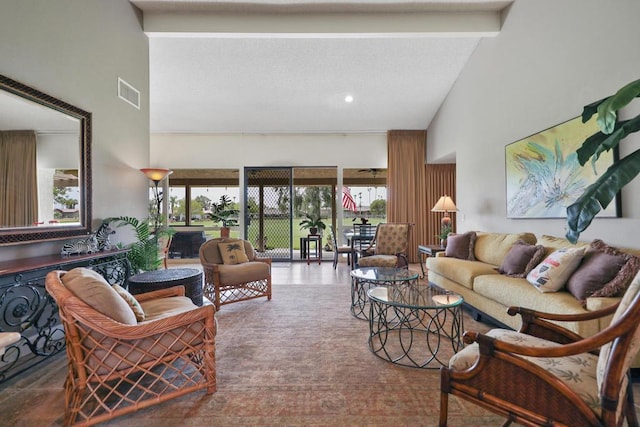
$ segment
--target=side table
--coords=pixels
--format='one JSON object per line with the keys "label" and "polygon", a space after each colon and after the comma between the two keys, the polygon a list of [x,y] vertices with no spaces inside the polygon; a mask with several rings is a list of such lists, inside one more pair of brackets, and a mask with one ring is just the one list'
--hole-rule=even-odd
{"label": "side table", "polygon": [[185,286],[185,295],[190,298],[197,306],[203,306],[203,294],[202,273],[200,270],[192,268],[171,268],[145,272],[130,277],[127,282],[129,291],[134,295],[161,289],[164,289],[179,285]]}
{"label": "side table", "polygon": [[[322,255],[322,236],[318,234],[314,235],[309,234],[306,239],[306,254],[307,264],[309,265],[311,260],[317,260],[319,265],[321,263]],[[315,242],[315,249],[313,258],[311,255],[311,242]]]}
{"label": "side table", "polygon": [[425,258],[436,255],[436,253],[445,251],[445,248],[439,245],[418,245],[418,252],[420,265],[422,274],[421,278],[424,279],[426,275],[424,265],[423,255],[425,255],[424,259]]}

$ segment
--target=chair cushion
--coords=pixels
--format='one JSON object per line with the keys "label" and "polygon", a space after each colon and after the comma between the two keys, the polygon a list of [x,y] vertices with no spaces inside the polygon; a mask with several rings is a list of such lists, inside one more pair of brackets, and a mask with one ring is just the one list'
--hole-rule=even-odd
{"label": "chair cushion", "polygon": [[136,316],[131,308],[127,303],[107,282],[100,274],[90,269],[82,267],[78,267],[73,269],[62,276],[62,283],[77,297],[97,311],[118,322],[129,325],[133,325],[137,324]]}
{"label": "chair cushion", "polygon": [[131,293],[117,284],[113,284],[112,286],[115,291],[126,301],[133,311],[138,322],[141,322],[145,320],[145,314],[140,304]]}
{"label": "chair cushion", "polygon": [[242,241],[231,242],[219,243],[218,246],[222,260],[224,265],[231,265],[244,263],[249,262],[245,249],[244,245]]}
{"label": "chair cushion", "polygon": [[[620,302],[612,319],[611,324],[615,324],[627,310],[640,290],[640,271],[633,279]],[[604,380],[605,373],[611,353],[611,343],[607,343],[601,348],[597,365],[597,379],[598,387],[602,387]],[[640,327],[636,327],[634,338],[631,343],[625,361],[625,368],[622,372],[626,372],[635,357],[640,349]]]}
{"label": "chair cushion", "polygon": [[358,267],[395,267],[398,261],[398,257],[394,255],[373,255],[371,256],[363,257],[358,260]]}
{"label": "chair cushion", "polygon": [[571,275],[578,267],[585,253],[586,247],[579,247],[577,248],[566,248],[558,249],[548,256],[527,275],[526,279],[537,288],[540,292],[556,292],[563,288],[565,284]]}
{"label": "chair cushion", "polygon": [[[586,404],[598,415],[601,411],[598,385],[596,379],[597,356],[589,353],[585,353],[572,356],[551,358],[520,356],[555,376],[564,383],[583,399]],[[485,334],[502,341],[517,345],[544,348],[554,347],[560,344],[510,330],[502,329],[494,329]],[[450,358],[449,367],[458,370],[464,370],[470,368],[479,358],[479,345],[475,342]]]}
{"label": "chair cushion", "polygon": [[394,255],[401,252],[405,252],[408,246],[409,232],[409,224],[403,223],[382,223],[378,225],[375,238],[376,249],[375,250],[376,254],[385,255]]}
{"label": "chair cushion", "polygon": [[252,282],[264,279],[268,277],[270,273],[269,265],[265,263],[257,261],[251,261],[246,263],[231,265],[219,265],[220,279],[222,285],[234,285]]}
{"label": "chair cushion", "polygon": [[145,324],[161,318],[171,316],[198,308],[189,297],[181,296],[174,296],[176,297],[161,298],[145,301],[140,304],[146,315]]}

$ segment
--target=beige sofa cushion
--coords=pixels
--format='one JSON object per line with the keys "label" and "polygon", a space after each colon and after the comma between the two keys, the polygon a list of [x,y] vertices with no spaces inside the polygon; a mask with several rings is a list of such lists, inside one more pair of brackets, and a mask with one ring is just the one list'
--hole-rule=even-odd
{"label": "beige sofa cushion", "polygon": [[584,241],[579,241],[574,245],[565,238],[558,237],[546,235],[542,235],[537,243],[545,247],[546,251],[545,257],[557,250],[562,248],[566,248],[581,247],[587,246],[591,243]]}
{"label": "beige sofa cushion", "polygon": [[507,307],[512,306],[525,307],[542,312],[572,314],[586,312],[582,305],[574,296],[567,292],[562,291],[553,293],[541,293],[525,279],[521,278],[516,278],[500,275],[493,275],[489,276],[480,276],[475,279],[473,286],[473,291],[502,304]]}
{"label": "beige sofa cushion", "polygon": [[532,244],[536,244],[536,236],[532,233],[494,233],[478,232],[474,251],[476,260],[497,266],[501,265],[503,260],[510,249],[518,240],[522,240],[527,243]]}
{"label": "beige sofa cushion", "polygon": [[118,322],[129,325],[133,325],[137,324],[136,316],[131,308],[127,303],[106,281],[100,274],[90,269],[82,267],[78,267],[71,270],[63,275],[61,280],[65,287],[71,291],[77,297],[97,311]]}
{"label": "beige sofa cushion", "polygon": [[427,259],[427,265],[428,269],[457,283],[470,289],[473,289],[473,284],[476,277],[484,275],[495,276],[500,276],[495,266],[476,261],[461,260],[456,258],[444,257],[431,257]]}

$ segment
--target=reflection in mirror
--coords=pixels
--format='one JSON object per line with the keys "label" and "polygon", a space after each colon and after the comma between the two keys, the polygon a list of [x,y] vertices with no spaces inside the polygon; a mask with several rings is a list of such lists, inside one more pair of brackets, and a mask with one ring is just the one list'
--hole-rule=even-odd
{"label": "reflection in mirror", "polygon": [[75,107],[0,75],[0,244],[20,243],[29,241],[59,239],[90,233],[90,172],[89,164],[91,115]]}

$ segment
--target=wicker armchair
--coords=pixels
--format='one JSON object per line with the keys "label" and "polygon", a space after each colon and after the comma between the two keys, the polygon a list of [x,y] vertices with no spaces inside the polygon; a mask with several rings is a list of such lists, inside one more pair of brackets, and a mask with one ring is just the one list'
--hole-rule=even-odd
{"label": "wicker armchair", "polygon": [[360,258],[357,263],[358,267],[399,267],[408,268],[408,263],[407,252],[409,243],[410,231],[410,224],[406,223],[380,223],[377,227],[374,239],[370,243],[368,247],[360,251]]}
{"label": "wicker armchair", "polygon": [[[441,397],[440,426],[447,426],[448,394],[462,398],[507,418],[505,425],[515,422],[529,426],[617,426],[622,425],[626,416],[628,426],[638,426],[629,376],[629,367],[640,346],[640,273],[634,279],[619,304],[598,311],[580,315],[554,315],[513,307],[508,310],[511,315],[521,314],[524,324],[519,332],[509,330],[495,329],[485,334],[465,332],[465,341],[470,345],[455,355],[449,362],[449,367],[441,368]],[[600,317],[606,322],[615,311],[609,326],[589,338],[583,338],[559,326],[556,322],[589,320]]]}
{"label": "wicker armchair", "polygon": [[[229,238],[215,238],[206,242],[200,247],[199,254],[205,277],[204,290],[204,295],[213,302],[218,311],[222,305],[255,298],[266,297],[270,301],[272,296],[271,275],[271,258],[259,258],[250,242],[246,240]],[[244,262],[231,264],[223,262],[220,246],[231,243],[240,243],[247,260]]]}
{"label": "wicker armchair", "polygon": [[[179,286],[138,295],[135,299],[144,312],[145,320],[137,321],[135,312],[119,294],[97,294],[96,281],[88,281],[86,288],[90,294],[78,292],[70,285],[75,269],[70,272],[52,271],[46,276],[46,290],[57,302],[61,321],[65,331],[68,371],[65,383],[65,425],[92,425],[202,389],[208,394],[216,391],[215,356],[215,342],[216,328],[213,305],[197,307],[184,295],[184,287]],[[133,320],[119,319],[124,312],[120,312],[116,321],[113,307],[124,301]],[[117,292],[105,281],[99,292]]]}

